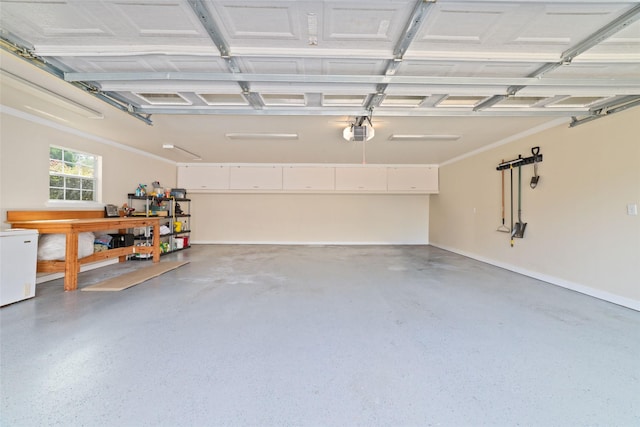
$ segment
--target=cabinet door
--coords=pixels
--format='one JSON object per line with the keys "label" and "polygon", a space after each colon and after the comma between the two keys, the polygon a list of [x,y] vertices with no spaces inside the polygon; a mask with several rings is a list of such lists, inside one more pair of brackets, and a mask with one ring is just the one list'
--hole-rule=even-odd
{"label": "cabinet door", "polygon": [[177,180],[179,188],[183,188],[194,191],[201,190],[229,190],[229,167],[220,165],[190,165],[188,166],[179,166]]}
{"label": "cabinet door", "polygon": [[283,168],[283,190],[335,190],[335,167],[323,167],[321,166],[315,167],[292,166]]}
{"label": "cabinet door", "polygon": [[387,172],[388,191],[392,192],[394,191],[405,192],[438,193],[438,168],[434,166],[426,166],[424,167],[388,167]]}
{"label": "cabinet door", "polygon": [[387,191],[387,179],[386,174],[387,172],[385,167],[336,167],[335,180],[336,178],[336,190],[367,191]]}
{"label": "cabinet door", "polygon": [[230,168],[230,188],[233,190],[282,190],[282,167],[278,166],[235,166]]}

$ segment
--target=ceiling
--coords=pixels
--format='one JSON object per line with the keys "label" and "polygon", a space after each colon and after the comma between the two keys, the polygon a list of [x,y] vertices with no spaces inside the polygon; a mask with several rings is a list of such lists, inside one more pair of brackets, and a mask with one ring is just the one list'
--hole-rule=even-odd
{"label": "ceiling", "polygon": [[[361,163],[441,163],[489,145],[553,125],[575,125],[640,105],[640,2],[625,1],[385,0],[322,1],[198,0],[0,0],[2,40],[2,104],[175,161],[188,162],[195,157],[180,151],[163,149],[163,145],[179,146],[208,162]],[[344,141],[342,129],[369,116],[376,135],[366,143]]]}

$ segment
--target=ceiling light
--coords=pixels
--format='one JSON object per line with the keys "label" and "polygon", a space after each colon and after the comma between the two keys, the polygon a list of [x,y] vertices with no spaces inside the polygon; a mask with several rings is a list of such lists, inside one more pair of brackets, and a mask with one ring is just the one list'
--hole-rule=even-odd
{"label": "ceiling light", "polygon": [[237,132],[235,133],[225,133],[225,137],[232,140],[294,140],[299,138],[299,135],[296,133],[247,133]]}
{"label": "ceiling light", "polygon": [[422,134],[393,134],[389,136],[389,140],[400,141],[455,141],[460,139],[462,137],[459,135],[444,135]]}
{"label": "ceiling light", "polygon": [[192,160],[202,160],[201,156],[173,144],[163,144],[162,148],[166,149],[170,149],[181,153],[192,157]]}
{"label": "ceiling light", "polygon": [[24,105],[25,108],[29,110],[33,111],[44,116],[59,120],[60,121],[64,122],[68,122],[68,120],[58,116],[39,109],[32,107],[28,105]]}

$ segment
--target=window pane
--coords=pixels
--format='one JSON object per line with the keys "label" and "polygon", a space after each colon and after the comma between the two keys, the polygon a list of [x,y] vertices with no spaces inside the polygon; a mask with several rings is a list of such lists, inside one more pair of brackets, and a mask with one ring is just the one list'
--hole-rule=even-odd
{"label": "window pane", "polygon": [[65,200],[80,200],[80,190],[67,190]]}
{"label": "window pane", "polygon": [[65,150],[64,149],[63,156],[65,161],[68,162],[75,163],[77,158],[77,154],[71,151]]}
{"label": "window pane", "polygon": [[78,167],[77,165],[73,163],[65,162],[64,167],[64,173],[66,174],[73,175],[77,175],[78,173]]}
{"label": "window pane", "polygon": [[80,166],[79,173],[79,175],[86,177],[93,177],[94,175],[94,170],[92,166],[88,166],[84,165],[86,166]]}
{"label": "window pane", "polygon": [[64,163],[60,161],[54,160],[50,160],[50,164],[49,169],[50,172],[63,173],[64,173]]}
{"label": "window pane", "polygon": [[52,187],[63,187],[64,182],[64,178],[61,176],[55,175],[51,175],[50,178],[50,182],[49,186]]}
{"label": "window pane", "polygon": [[78,154],[76,163],[93,168],[95,164],[95,156],[83,154]]}
{"label": "window pane", "polygon": [[51,188],[50,190],[50,194],[49,198],[52,200],[64,200],[64,190],[62,189],[57,189]]}
{"label": "window pane", "polygon": [[62,149],[54,147],[50,147],[50,159],[54,159],[61,160],[62,158]]}
{"label": "window pane", "polygon": [[79,189],[81,181],[80,178],[73,178],[67,177],[65,180],[67,189],[68,188]]}
{"label": "window pane", "polygon": [[85,190],[93,190],[94,188],[94,183],[92,179],[82,179],[82,189]]}
{"label": "window pane", "polygon": [[94,199],[94,192],[92,191],[83,190],[82,193],[82,200],[85,201],[93,201]]}

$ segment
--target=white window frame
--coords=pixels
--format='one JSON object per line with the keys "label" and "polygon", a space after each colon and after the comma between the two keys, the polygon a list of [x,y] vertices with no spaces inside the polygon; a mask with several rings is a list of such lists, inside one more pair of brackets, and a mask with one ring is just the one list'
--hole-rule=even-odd
{"label": "white window frame", "polygon": [[[102,198],[102,156],[84,151],[52,144],[48,148],[47,159],[48,159],[47,163],[49,166],[50,154],[50,148],[56,148],[90,156],[94,156],[96,160],[94,171],[94,192],[95,200],[91,201],[75,200],[63,200],[49,199],[50,183],[47,183],[47,201],[45,204],[46,207],[51,207],[80,208],[99,208],[103,207]],[[50,175],[50,170],[48,170],[47,178],[49,179]]]}

